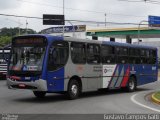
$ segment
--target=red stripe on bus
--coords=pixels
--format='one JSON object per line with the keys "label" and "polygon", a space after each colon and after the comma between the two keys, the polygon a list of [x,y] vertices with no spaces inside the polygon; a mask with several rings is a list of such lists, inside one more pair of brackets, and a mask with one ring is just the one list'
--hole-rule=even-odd
{"label": "red stripe on bus", "polygon": [[129,77],[129,74],[130,70],[128,66],[128,69],[127,69],[122,81],[121,86],[122,87],[126,87]]}
{"label": "red stripe on bus", "polygon": [[19,80],[20,80],[20,77],[14,76],[9,77],[12,79]]}

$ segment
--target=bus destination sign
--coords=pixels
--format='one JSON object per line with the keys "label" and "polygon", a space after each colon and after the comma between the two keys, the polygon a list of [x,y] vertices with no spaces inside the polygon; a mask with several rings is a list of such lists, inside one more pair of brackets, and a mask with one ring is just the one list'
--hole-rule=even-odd
{"label": "bus destination sign", "polygon": [[21,38],[17,38],[13,40],[13,45],[44,45],[46,43],[44,38],[42,37],[33,37],[23,38],[19,37]]}

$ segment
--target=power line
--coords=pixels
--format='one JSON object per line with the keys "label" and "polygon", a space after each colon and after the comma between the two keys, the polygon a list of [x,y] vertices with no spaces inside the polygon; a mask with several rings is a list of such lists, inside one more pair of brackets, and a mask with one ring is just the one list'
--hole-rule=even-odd
{"label": "power line", "polygon": [[146,2],[148,3],[155,4],[160,4],[160,2],[158,1],[147,0]]}
{"label": "power line", "polygon": [[[121,16],[132,17],[147,17],[145,16],[139,16],[135,15],[121,14],[110,13],[103,11],[99,11],[85,10],[81,9],[71,8],[65,7],[65,9],[72,10],[74,10],[84,12],[88,12],[92,13],[101,14],[107,13],[107,15]],[[27,1],[23,0],[18,0],[18,1],[27,3],[32,4],[40,5],[43,6],[47,6],[57,8],[63,9],[63,7],[50,5],[48,4],[36,2]]]}
{"label": "power line", "polygon": [[119,0],[117,1],[130,2],[141,2],[142,3],[143,2],[152,4],[156,4],[159,5],[160,3],[159,1],[151,0]]}
{"label": "power line", "polygon": [[118,1],[131,2],[143,2],[143,0],[118,0]]}
{"label": "power line", "polygon": [[[12,17],[23,18],[27,19],[25,18],[30,19],[36,19],[41,20],[44,18],[39,17],[25,16],[17,15],[5,14],[1,14],[0,12],[0,16],[5,16]],[[105,24],[105,22],[94,21],[89,21],[79,20],[75,20],[72,19],[68,20],[64,20],[66,21],[79,22],[88,23],[101,24]],[[108,24],[123,25],[140,25],[137,23],[125,23],[111,22],[106,22]],[[146,25],[145,23],[144,25]]]}
{"label": "power line", "polygon": [[7,14],[0,14],[0,16],[4,16],[13,17],[26,18],[39,19],[43,19],[39,17],[35,17],[25,16],[15,15]]}

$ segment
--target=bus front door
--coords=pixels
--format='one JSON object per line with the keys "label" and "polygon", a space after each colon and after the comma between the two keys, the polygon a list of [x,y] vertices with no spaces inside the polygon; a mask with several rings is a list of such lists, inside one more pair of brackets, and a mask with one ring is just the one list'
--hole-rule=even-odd
{"label": "bus front door", "polygon": [[68,46],[68,42],[62,41],[54,41],[49,50],[48,63],[47,78],[48,82],[47,83],[48,91],[54,92],[59,91],[64,91],[64,71],[65,65],[68,59],[69,50]]}

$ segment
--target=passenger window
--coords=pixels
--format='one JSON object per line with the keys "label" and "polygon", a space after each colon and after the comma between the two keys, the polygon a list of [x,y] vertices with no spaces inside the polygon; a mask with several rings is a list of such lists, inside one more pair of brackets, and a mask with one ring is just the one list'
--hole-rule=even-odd
{"label": "passenger window", "polygon": [[134,48],[130,48],[129,51],[129,63],[134,64],[139,64],[140,62],[140,58],[139,49]]}
{"label": "passenger window", "polygon": [[58,69],[62,67],[67,63],[69,51],[68,42],[62,41],[57,41],[53,42],[53,43],[49,50],[48,65],[48,69],[49,71],[53,71]]}
{"label": "passenger window", "polygon": [[141,50],[140,53],[141,56],[145,56],[145,50]]}
{"label": "passenger window", "polygon": [[150,55],[149,50],[146,50],[146,56],[148,59]]}
{"label": "passenger window", "polygon": [[108,64],[115,63],[115,47],[112,46],[102,45],[101,50],[101,59],[103,64]]}
{"label": "passenger window", "polygon": [[147,50],[143,49],[141,50],[140,51],[140,63],[145,64],[149,63],[148,62],[147,55]]}
{"label": "passenger window", "polygon": [[92,64],[99,64],[100,62],[100,46],[95,44],[88,44],[87,47],[87,63]]}
{"label": "passenger window", "polygon": [[140,56],[139,52],[140,54],[140,49],[135,49],[135,54],[136,60],[136,64],[140,64]]}
{"label": "passenger window", "polygon": [[135,49],[131,48],[129,50],[129,63],[134,64],[136,64],[136,60]]}
{"label": "passenger window", "polygon": [[128,63],[128,48],[124,47],[116,47],[117,61],[117,63],[121,63],[124,64]]}
{"label": "passenger window", "polygon": [[156,50],[150,50],[149,53],[149,64],[156,64],[157,55],[156,54]]}
{"label": "passenger window", "polygon": [[85,64],[86,62],[86,51],[85,44],[83,43],[71,43],[71,58],[73,63],[78,64]]}

